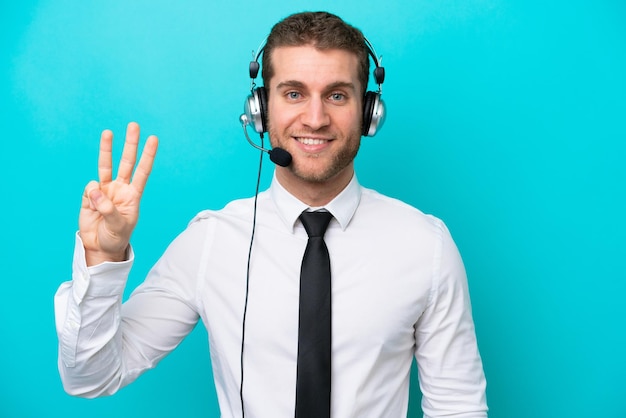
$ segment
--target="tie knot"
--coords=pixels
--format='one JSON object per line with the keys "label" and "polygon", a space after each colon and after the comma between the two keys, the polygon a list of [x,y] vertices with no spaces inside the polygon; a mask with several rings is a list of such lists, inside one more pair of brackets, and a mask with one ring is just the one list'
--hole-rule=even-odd
{"label": "tie knot", "polygon": [[301,221],[309,237],[310,238],[315,237],[319,237],[323,238],[325,232],[333,216],[330,212],[303,212],[300,216]]}

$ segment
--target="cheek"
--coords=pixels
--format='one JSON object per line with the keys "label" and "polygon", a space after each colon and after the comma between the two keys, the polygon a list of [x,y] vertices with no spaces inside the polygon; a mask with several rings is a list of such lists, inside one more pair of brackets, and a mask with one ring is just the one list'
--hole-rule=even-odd
{"label": "cheek", "polygon": [[355,109],[355,110],[348,112],[342,114],[340,118],[337,119],[337,123],[340,124],[345,131],[354,132],[361,132],[362,122],[362,111],[359,109]]}
{"label": "cheek", "polygon": [[270,105],[268,105],[267,120],[268,128],[279,132],[283,130],[294,122],[295,117],[292,113],[285,109]]}

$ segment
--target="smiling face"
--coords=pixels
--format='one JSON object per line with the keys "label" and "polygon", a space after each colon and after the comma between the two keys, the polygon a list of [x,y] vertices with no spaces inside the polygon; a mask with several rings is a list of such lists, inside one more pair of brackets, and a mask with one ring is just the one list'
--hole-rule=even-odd
{"label": "smiling face", "polygon": [[319,50],[311,45],[279,47],[272,51],[272,65],[274,73],[266,88],[268,93],[268,122],[270,138],[273,147],[280,147],[290,152],[293,158],[290,167],[276,167],[277,178],[286,189],[303,200],[302,191],[310,190],[334,196],[348,184],[353,175],[353,160],[360,146],[363,101],[361,84],[358,75],[358,61],[355,54],[341,49]]}

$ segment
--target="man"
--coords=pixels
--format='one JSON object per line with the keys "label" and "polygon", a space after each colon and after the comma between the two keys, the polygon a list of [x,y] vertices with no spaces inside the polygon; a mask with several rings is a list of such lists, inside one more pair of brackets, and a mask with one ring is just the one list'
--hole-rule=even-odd
{"label": "man", "polygon": [[[134,256],[129,241],[138,217],[139,204],[157,149],[157,137],[149,137],[133,176],[139,138],[139,126],[130,123],[116,180],[112,178],[111,131],[102,134],[99,161],[99,182],[89,182],[83,196],[74,260],[73,281],[61,285],[55,299],[59,343],[59,369],[67,393],[87,397],[111,394],[132,381],[174,349],[201,318],[208,331],[214,377],[222,416],[289,417],[299,403],[299,306],[308,296],[299,297],[301,264],[308,237],[299,214],[308,211],[330,212],[332,218],[323,238],[330,254],[332,285],[332,337],[329,405],[322,407],[335,418],[407,416],[410,363],[417,358],[425,417],[486,417],[485,380],[476,341],[465,272],[457,250],[443,222],[405,204],[359,186],[352,163],[360,145],[369,60],[363,33],[328,12],[295,14],[276,24],[267,40],[263,60],[264,85],[267,92],[267,123],[272,147],[285,149],[292,157],[291,164],[276,167],[271,187],[255,199],[236,200],[219,211],[202,211],[176,239],[127,302],[121,303],[122,293]],[[248,254],[254,218],[256,222],[253,250]]]}

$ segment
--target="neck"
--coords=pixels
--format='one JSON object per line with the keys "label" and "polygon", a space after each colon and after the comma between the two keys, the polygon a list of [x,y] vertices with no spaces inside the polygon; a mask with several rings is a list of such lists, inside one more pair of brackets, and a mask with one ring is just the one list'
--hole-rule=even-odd
{"label": "neck", "polygon": [[353,166],[351,165],[332,178],[324,181],[313,181],[300,178],[293,175],[289,168],[276,167],[276,178],[281,185],[291,194],[307,205],[313,207],[321,207],[326,205],[344,190],[351,180],[354,174]]}

